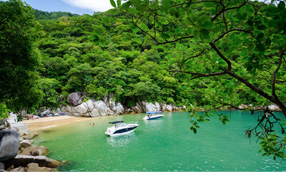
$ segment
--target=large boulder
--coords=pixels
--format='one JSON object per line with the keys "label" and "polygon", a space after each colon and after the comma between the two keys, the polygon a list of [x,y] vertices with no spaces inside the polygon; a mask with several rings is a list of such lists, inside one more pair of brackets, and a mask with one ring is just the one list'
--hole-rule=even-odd
{"label": "large boulder", "polygon": [[162,104],[162,111],[172,112],[173,110],[172,105]]}
{"label": "large boulder", "polygon": [[49,109],[48,109],[44,111],[39,114],[39,116],[44,117],[48,116],[52,116],[55,114]]}
{"label": "large boulder", "polygon": [[23,148],[19,154],[20,155],[26,155],[39,156],[46,155],[48,153],[48,149],[46,147],[42,146],[33,145],[28,147]]}
{"label": "large boulder", "polygon": [[97,109],[93,109],[93,110],[90,114],[91,117],[96,117],[100,116],[100,114],[98,110]]}
{"label": "large boulder", "polygon": [[32,132],[28,133],[21,133],[21,138],[25,140],[30,140],[38,136],[39,135],[35,132]]}
{"label": "large boulder", "polygon": [[87,115],[88,109],[88,108],[86,104],[87,103],[83,103],[73,108],[75,112],[83,115],[84,117],[86,113]]}
{"label": "large boulder", "polygon": [[93,100],[91,99],[90,99],[85,103],[87,108],[88,112],[92,112],[94,108]]}
{"label": "large boulder", "polygon": [[22,140],[20,143],[20,147],[23,148],[29,147],[32,146],[32,145],[34,141],[32,140]]}
{"label": "large boulder", "polygon": [[108,102],[109,103],[106,103],[110,108],[113,112],[113,114],[123,114],[125,109],[124,109],[123,105],[119,102],[115,102],[111,97]]}
{"label": "large boulder", "polygon": [[71,93],[68,98],[67,100],[69,104],[74,105],[72,106],[77,106],[81,104],[82,104],[82,100],[81,93],[77,92],[78,93]]}
{"label": "large boulder", "polygon": [[154,103],[151,103],[147,102],[146,105],[146,112],[151,112],[160,111],[158,110],[157,109],[156,105],[152,104]]}
{"label": "large boulder", "polygon": [[142,101],[143,102],[137,102],[135,106],[133,108],[132,106],[132,111],[135,113],[142,113],[146,112],[146,102]]}
{"label": "large boulder", "polygon": [[124,112],[124,108],[122,104],[120,103],[116,103],[114,107],[111,109],[113,110],[115,114],[123,114]]}
{"label": "large boulder", "polygon": [[6,129],[8,130],[0,130],[0,162],[2,162],[13,158],[17,155],[20,143],[20,136],[17,131],[10,129]]}
{"label": "large boulder", "polygon": [[273,105],[268,106],[268,108],[272,111],[281,111],[281,110],[278,106],[273,104]]}
{"label": "large boulder", "polygon": [[70,106],[64,106],[60,109],[63,111],[69,114],[72,113],[72,110]]}
{"label": "large boulder", "polygon": [[50,168],[44,167],[38,167],[40,166],[36,163],[31,163],[27,165],[27,172],[49,172],[54,171]]}
{"label": "large boulder", "polygon": [[98,110],[101,116],[105,116],[111,114],[110,108],[102,101],[100,100],[95,102],[94,103],[94,108]]}

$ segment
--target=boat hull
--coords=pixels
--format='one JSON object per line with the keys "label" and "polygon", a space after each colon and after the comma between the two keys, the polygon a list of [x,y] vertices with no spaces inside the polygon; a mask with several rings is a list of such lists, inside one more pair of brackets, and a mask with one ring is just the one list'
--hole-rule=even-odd
{"label": "boat hull", "polygon": [[106,132],[105,133],[106,135],[111,136],[118,136],[128,134],[132,132],[135,132],[133,131],[137,128],[138,124],[132,124],[130,125],[125,127],[121,127],[117,128],[113,126],[113,127],[108,128]]}
{"label": "boat hull", "polygon": [[149,117],[148,115],[144,117],[143,120],[153,120],[158,119],[163,117],[165,115],[153,115]]}

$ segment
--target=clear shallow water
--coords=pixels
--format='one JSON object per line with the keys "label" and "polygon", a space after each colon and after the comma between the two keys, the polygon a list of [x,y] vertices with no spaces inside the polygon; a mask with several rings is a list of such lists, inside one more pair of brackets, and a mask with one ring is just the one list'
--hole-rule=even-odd
{"label": "clear shallow water", "polygon": [[[165,113],[163,119],[148,121],[141,121],[145,114],[127,115],[112,117],[100,117],[77,123],[49,129],[44,132],[35,140],[35,144],[44,145],[52,152],[47,156],[57,160],[67,160],[67,162],[58,169],[62,171],[176,171],[258,171],[286,171],[286,162],[274,161],[270,158],[264,157],[257,153],[260,147],[253,138],[250,145],[250,140],[244,137],[244,131],[256,125],[257,117],[247,112],[232,111],[231,116],[231,122],[224,126],[217,119],[213,119],[209,122],[200,124],[200,128],[197,134],[193,134],[189,129],[191,125],[189,122],[188,113],[179,112],[171,113]],[[115,137],[107,137],[104,133],[109,125],[108,122],[113,120],[123,120],[128,123],[137,121],[139,125],[134,133],[128,135]],[[94,122],[95,126],[89,125]],[[228,114],[230,112],[223,112]]]}

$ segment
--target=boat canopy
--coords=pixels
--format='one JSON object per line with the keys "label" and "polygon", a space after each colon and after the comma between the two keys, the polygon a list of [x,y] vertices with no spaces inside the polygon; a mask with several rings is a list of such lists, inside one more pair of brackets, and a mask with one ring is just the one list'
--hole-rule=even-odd
{"label": "boat canopy", "polygon": [[109,122],[109,124],[113,124],[122,123],[125,121],[111,121],[113,122]]}
{"label": "boat canopy", "polygon": [[151,114],[164,113],[162,111],[157,111],[153,112],[146,112],[147,114]]}

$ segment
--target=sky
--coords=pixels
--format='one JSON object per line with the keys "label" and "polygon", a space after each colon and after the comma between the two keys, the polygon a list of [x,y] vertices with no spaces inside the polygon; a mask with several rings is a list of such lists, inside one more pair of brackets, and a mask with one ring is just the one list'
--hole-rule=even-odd
{"label": "sky", "polygon": [[110,4],[110,0],[23,0],[33,8],[36,9],[43,11],[49,11],[47,12],[58,11],[69,12],[79,14],[92,14],[95,12],[102,12],[112,8]]}
{"label": "sky", "polygon": [[[24,1],[35,9],[51,12],[54,11],[58,11],[69,12],[78,14],[82,15],[83,14],[91,14],[91,15],[95,12],[101,12],[108,11],[106,10],[113,8],[110,4],[110,0],[22,0]],[[269,0],[258,0],[261,1],[271,1]],[[4,1],[6,0],[1,0]]]}

